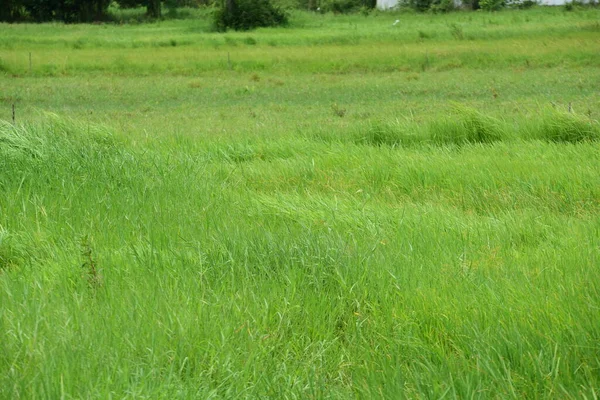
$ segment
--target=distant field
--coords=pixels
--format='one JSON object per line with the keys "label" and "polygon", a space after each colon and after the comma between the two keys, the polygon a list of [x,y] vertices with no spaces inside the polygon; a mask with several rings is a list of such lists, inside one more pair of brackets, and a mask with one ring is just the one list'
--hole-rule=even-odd
{"label": "distant field", "polygon": [[600,9],[538,8],[495,13],[328,15],[293,13],[290,27],[221,34],[210,32],[207,12],[193,11],[190,19],[147,24],[101,25],[0,25],[0,398],[598,398],[600,389],[600,125]]}

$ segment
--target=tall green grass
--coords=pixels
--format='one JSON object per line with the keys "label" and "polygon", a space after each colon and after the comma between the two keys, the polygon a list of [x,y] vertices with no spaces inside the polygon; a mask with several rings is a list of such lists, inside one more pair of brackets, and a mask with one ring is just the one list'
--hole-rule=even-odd
{"label": "tall green grass", "polygon": [[499,141],[533,140],[572,143],[596,141],[600,139],[600,128],[598,122],[584,116],[557,109],[546,108],[541,110],[541,115],[521,121],[503,121],[484,114],[474,109],[463,106],[457,106],[442,120],[432,122],[423,127],[409,121],[403,122],[396,120],[392,122],[377,121],[367,128],[358,129],[354,136],[355,142],[364,144],[398,146],[446,145],[488,144]]}
{"label": "tall green grass", "polygon": [[[596,10],[571,12],[541,8],[525,12],[418,15],[373,13],[369,17],[293,14],[290,28],[218,35],[206,32],[203,20],[168,21],[144,25],[3,25],[0,30],[0,120],[0,145],[0,398],[595,398],[600,384],[599,257],[600,174]],[[461,29],[462,38],[451,35],[453,25]]]}
{"label": "tall green grass", "polygon": [[[2,397],[96,397],[100,396],[201,397],[412,397],[454,395],[458,397],[590,397],[598,385],[597,260],[599,167],[596,142],[579,142],[573,146],[523,138],[449,147],[426,144],[408,149],[303,139],[272,143],[254,139],[237,144],[209,141],[141,149],[107,129],[53,116],[41,125],[1,125],[1,186],[10,196],[2,198],[1,287]],[[90,279],[92,262],[98,276]]]}

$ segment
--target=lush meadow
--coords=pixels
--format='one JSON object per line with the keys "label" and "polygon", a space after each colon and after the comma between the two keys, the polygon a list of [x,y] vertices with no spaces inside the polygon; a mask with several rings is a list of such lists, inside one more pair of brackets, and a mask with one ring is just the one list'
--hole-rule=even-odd
{"label": "lush meadow", "polygon": [[149,24],[63,25],[0,25],[0,398],[598,398],[600,388],[600,124],[600,10],[537,9],[496,13],[325,15],[294,12],[289,28],[213,34],[204,11],[189,11],[194,18]]}

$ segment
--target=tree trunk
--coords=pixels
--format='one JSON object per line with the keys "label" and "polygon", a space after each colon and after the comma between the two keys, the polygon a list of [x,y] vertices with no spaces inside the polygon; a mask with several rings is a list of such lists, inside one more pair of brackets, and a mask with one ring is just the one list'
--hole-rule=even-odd
{"label": "tree trunk", "polygon": [[159,0],[148,0],[147,11],[148,16],[151,18],[156,19],[161,17],[161,1]]}
{"label": "tree trunk", "polygon": [[231,16],[234,14],[236,5],[235,2],[235,0],[225,0],[225,3],[227,15]]}

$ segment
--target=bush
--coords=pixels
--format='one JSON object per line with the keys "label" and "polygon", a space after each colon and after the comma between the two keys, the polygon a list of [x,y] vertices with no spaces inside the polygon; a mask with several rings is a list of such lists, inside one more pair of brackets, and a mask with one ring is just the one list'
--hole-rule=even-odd
{"label": "bush", "polygon": [[456,8],[455,4],[453,0],[433,0],[429,8],[429,10],[435,13],[442,13],[449,12],[455,9]]}
{"label": "bush", "polygon": [[418,12],[425,12],[429,11],[434,13],[447,12],[451,11],[457,8],[456,4],[454,0],[400,0],[400,5]]}
{"label": "bush", "polygon": [[429,10],[433,2],[432,0],[404,0],[400,3],[403,7],[407,7],[416,11],[423,12]]}
{"label": "bush", "polygon": [[259,27],[266,27],[287,25],[288,21],[286,13],[278,7],[274,6],[269,0],[225,0],[221,6],[214,15],[213,22],[216,30],[221,31],[225,31],[230,28],[236,30],[248,30]]}
{"label": "bush", "polygon": [[480,8],[486,11],[497,11],[501,9],[505,6],[505,1],[503,0],[480,0],[479,3]]}
{"label": "bush", "polygon": [[533,0],[507,0],[506,2],[506,6],[511,8],[518,9],[529,9],[537,5],[537,2]]}
{"label": "bush", "polygon": [[480,8],[479,0],[463,0],[462,3],[462,7],[467,9],[474,10],[479,10]]}
{"label": "bush", "polygon": [[356,7],[355,6],[354,2],[350,0],[336,0],[329,2],[329,7],[326,8],[326,11],[332,11],[332,12],[337,14],[350,13],[354,11]]}
{"label": "bush", "polygon": [[332,12],[336,14],[345,14],[355,12],[359,12],[364,15],[368,15],[369,10],[373,9],[376,5],[376,1],[370,0],[324,0],[320,2],[320,7],[322,12]]}

